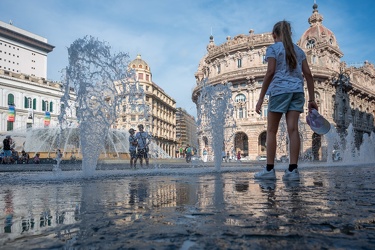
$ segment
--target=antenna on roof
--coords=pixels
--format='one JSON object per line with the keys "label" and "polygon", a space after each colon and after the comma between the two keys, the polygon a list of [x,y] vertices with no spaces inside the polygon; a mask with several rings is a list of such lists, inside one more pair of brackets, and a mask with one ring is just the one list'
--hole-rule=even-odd
{"label": "antenna on roof", "polygon": [[212,26],[211,29],[211,37],[212,35],[213,32],[212,31]]}

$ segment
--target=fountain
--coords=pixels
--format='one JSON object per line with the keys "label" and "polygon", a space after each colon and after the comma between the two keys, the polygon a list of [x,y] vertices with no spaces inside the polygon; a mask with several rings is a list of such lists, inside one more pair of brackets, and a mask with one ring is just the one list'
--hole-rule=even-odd
{"label": "fountain", "polygon": [[204,79],[201,83],[202,89],[198,98],[198,130],[203,131],[203,135],[210,139],[214,153],[214,160],[216,169],[219,171],[222,163],[222,153],[225,143],[233,139],[234,134],[235,122],[233,116],[233,106],[231,102],[232,98],[231,83],[224,84],[212,85],[208,84],[208,80]]}
{"label": "fountain", "polygon": [[102,145],[111,125],[116,119],[116,115],[122,104],[127,83],[129,79],[128,64],[128,54],[124,53],[119,53],[112,56],[109,45],[91,37],[84,37],[86,38],[76,40],[68,49],[69,59],[69,65],[65,70],[65,80],[63,83],[65,94],[62,99],[62,106],[60,118],[61,130],[63,130],[64,122],[67,114],[66,109],[71,108],[69,102],[70,98],[69,94],[72,87],[76,90],[77,116],[78,121],[82,156],[82,169],[86,175],[91,175],[94,173],[100,153],[100,145]]}

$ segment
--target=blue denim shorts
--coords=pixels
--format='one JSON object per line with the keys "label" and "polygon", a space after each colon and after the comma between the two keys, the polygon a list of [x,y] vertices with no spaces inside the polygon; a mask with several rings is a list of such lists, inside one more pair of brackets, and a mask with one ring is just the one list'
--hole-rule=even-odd
{"label": "blue denim shorts", "polygon": [[6,157],[10,157],[12,154],[11,150],[4,150],[4,156]]}
{"label": "blue denim shorts", "polygon": [[269,106],[268,110],[272,112],[281,113],[286,113],[289,111],[293,111],[304,112],[304,109],[303,109],[305,101],[304,93],[300,92],[296,93],[287,93],[274,96],[271,96],[269,100]]}

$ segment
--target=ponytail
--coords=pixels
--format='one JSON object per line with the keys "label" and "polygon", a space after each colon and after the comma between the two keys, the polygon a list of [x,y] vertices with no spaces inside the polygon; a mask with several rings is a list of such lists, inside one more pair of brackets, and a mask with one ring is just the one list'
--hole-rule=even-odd
{"label": "ponytail", "polygon": [[296,55],[294,49],[294,47],[291,36],[291,27],[290,23],[284,20],[279,22],[274,25],[273,32],[276,36],[280,37],[283,43],[286,53],[286,61],[291,71],[297,67],[297,62]]}

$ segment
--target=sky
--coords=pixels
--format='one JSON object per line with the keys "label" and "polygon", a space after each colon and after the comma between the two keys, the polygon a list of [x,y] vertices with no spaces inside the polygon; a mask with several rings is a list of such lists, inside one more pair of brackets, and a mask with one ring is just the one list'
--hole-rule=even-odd
{"label": "sky", "polygon": [[294,42],[298,41],[305,30],[309,28],[308,18],[312,15],[314,1],[318,4],[318,11],[323,17],[323,25],[333,32],[344,55],[343,60],[351,64],[362,63],[367,60],[375,64],[375,17],[375,0],[369,0],[194,0],[144,0],[140,1],[118,0],[101,1],[97,0],[0,0],[0,20],[7,23],[12,21],[13,25],[48,39],[48,43],[56,47],[48,56],[48,64],[47,79],[57,81],[61,81],[61,70],[69,65],[67,48],[76,40],[89,35],[109,44],[112,48],[113,53],[124,52],[129,54],[129,62],[139,54],[148,64],[151,70],[153,81],[176,101],[176,107],[183,107],[190,115],[197,116],[196,106],[191,99],[193,89],[196,85],[195,75],[200,60],[207,52],[206,48],[212,33],[216,46],[224,43],[227,36],[233,37],[240,34],[247,34],[251,28],[257,34],[271,31],[276,22],[284,19],[291,22]]}

